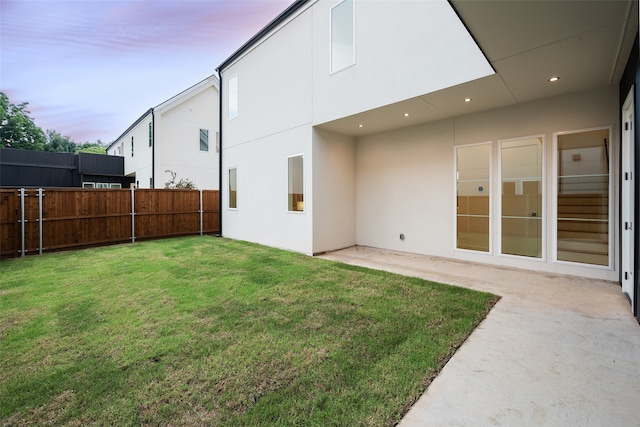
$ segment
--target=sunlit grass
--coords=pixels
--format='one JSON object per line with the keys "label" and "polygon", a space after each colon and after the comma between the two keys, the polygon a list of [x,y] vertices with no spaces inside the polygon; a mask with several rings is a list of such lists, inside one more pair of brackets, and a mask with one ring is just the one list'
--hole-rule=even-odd
{"label": "sunlit grass", "polygon": [[328,261],[252,244],[206,236],[155,241],[7,260],[0,263],[0,425],[209,425],[232,426],[261,425],[394,425],[425,389],[444,364],[498,300],[493,295]]}

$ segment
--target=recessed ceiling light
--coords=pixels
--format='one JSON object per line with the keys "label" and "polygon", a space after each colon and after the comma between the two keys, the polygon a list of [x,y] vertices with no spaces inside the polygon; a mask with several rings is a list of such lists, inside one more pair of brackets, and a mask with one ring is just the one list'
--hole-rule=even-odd
{"label": "recessed ceiling light", "polygon": [[549,78],[548,81],[551,82],[555,82],[559,80],[559,77],[557,76],[553,76]]}
{"label": "recessed ceiling light", "polygon": [[404,117],[408,117],[410,114],[411,113],[404,113]]}
{"label": "recessed ceiling light", "polygon": [[363,128],[365,126],[362,124],[358,124],[359,129],[360,128]]}
{"label": "recessed ceiling light", "polygon": [[464,101],[466,103],[470,102],[473,100],[470,98],[465,98]]}

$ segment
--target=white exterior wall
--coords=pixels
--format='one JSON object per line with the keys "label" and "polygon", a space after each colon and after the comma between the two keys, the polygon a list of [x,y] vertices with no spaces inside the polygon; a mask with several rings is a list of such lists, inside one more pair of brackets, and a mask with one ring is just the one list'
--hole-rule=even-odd
{"label": "white exterior wall", "polygon": [[[312,131],[309,126],[488,75],[493,71],[446,1],[414,2],[356,2],[356,64],[333,75],[330,71],[330,10],[338,1],[316,1],[304,7],[224,69],[222,75],[223,199],[223,235],[309,253],[317,253],[355,244],[355,143],[348,138],[323,131]],[[274,204],[272,200],[286,195],[286,181],[278,184],[278,179],[286,179],[286,166],[282,159],[295,154],[304,154],[305,182],[305,221],[286,211],[286,203]],[[238,210],[228,210],[228,171],[229,167],[238,167]],[[229,79],[236,76],[238,85],[238,117],[228,120]],[[450,44],[464,42],[465,47],[452,51]],[[433,39],[451,41],[446,44],[424,42]],[[397,29],[397,22],[405,22],[401,29]]]}
{"label": "white exterior wall", "polygon": [[313,109],[314,124],[318,124],[431,92],[493,74],[492,69],[447,1],[355,1],[355,65],[335,73],[330,74],[330,11],[337,1],[319,1],[313,5],[314,52]]}
{"label": "white exterior wall", "polygon": [[[176,180],[188,179],[195,183],[198,189],[218,189],[218,177],[219,163],[216,151],[216,134],[218,130],[219,105],[217,88],[210,86],[209,87],[184,101],[160,110],[155,113],[156,169],[156,188],[164,188],[165,183],[171,179],[171,174],[164,172],[169,169],[177,174]],[[200,129],[207,129],[209,133],[209,152],[200,151]]]}
{"label": "white exterior wall", "polygon": [[[618,280],[618,198],[611,201],[615,208],[610,220],[614,224],[611,249],[614,253],[613,269],[574,264],[553,262],[554,149],[553,144],[554,133],[608,126],[618,129],[618,86],[614,85],[593,90],[470,115],[359,138],[356,144],[356,243],[361,245],[538,270],[613,280]],[[498,200],[500,196],[498,154],[500,140],[524,137],[543,134],[545,139],[543,148],[544,162],[545,196],[543,241],[545,248],[542,260],[501,255],[495,250],[496,242],[500,239],[498,223],[500,216]],[[490,254],[455,249],[455,147],[492,141],[492,237],[494,250]],[[615,132],[611,135],[610,153],[618,152],[618,138]],[[611,158],[612,178],[618,175],[618,158]],[[399,239],[399,233],[405,233],[405,241]],[[611,197],[617,197],[617,191],[613,191]]]}
{"label": "white exterior wall", "polygon": [[[223,145],[223,204],[221,208],[224,236],[312,254],[312,220],[313,214],[311,101],[312,61],[312,23],[310,11],[306,11],[293,21],[270,36],[248,55],[243,56],[222,73],[223,101],[222,131]],[[304,212],[288,212],[288,156],[304,155]],[[238,79],[238,117],[228,120],[228,79],[235,75]],[[237,168],[237,209],[228,209],[228,170],[231,166]]]}
{"label": "white exterior wall", "polygon": [[319,253],[355,245],[356,241],[356,183],[355,139],[350,137],[317,128],[313,136],[313,253]]}
{"label": "white exterior wall", "polygon": [[[124,157],[124,174],[128,176],[135,175],[136,182],[140,188],[150,188],[150,179],[152,176],[152,147],[149,147],[149,124],[153,118],[149,113],[133,128],[126,133],[113,144],[108,151],[108,155],[116,155],[118,147],[122,147],[120,156]],[[133,135],[134,141],[134,156],[131,155],[131,139]]]}

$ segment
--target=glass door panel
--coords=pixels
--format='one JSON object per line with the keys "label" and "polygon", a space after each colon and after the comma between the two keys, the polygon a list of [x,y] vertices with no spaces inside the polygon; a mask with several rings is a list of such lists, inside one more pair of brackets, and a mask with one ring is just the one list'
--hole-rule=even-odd
{"label": "glass door panel", "polygon": [[503,254],[508,254],[538,258],[542,257],[542,139],[542,137],[521,140],[501,142],[502,219],[502,234],[501,238]]}
{"label": "glass door panel", "polygon": [[557,260],[608,266],[609,262],[609,164],[608,151],[609,129],[603,129],[592,131],[560,135],[557,141],[558,145],[557,218]]}
{"label": "glass door panel", "polygon": [[456,152],[457,178],[456,185],[457,193],[456,248],[488,252],[490,247],[490,166],[491,144],[484,144],[475,146],[459,147]]}

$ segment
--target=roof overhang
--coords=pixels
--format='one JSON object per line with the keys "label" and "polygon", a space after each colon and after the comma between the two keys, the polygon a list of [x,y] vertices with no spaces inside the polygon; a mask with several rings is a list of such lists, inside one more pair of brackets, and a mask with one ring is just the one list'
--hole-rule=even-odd
{"label": "roof overhang", "polygon": [[[496,74],[344,118],[321,124],[320,127],[351,136],[361,136],[416,124],[434,121],[590,89],[619,83],[638,30],[638,0],[516,1],[470,0],[450,0],[451,5],[494,69]],[[552,83],[548,80],[554,76],[560,76],[558,81]],[[410,110],[410,117],[403,116]]]}

